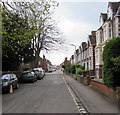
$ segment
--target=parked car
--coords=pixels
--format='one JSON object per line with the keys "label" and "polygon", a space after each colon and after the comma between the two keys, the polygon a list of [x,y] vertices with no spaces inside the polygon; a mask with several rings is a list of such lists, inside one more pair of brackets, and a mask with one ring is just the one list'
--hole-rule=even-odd
{"label": "parked car", "polygon": [[41,68],[34,68],[33,70],[37,75],[38,79],[42,79],[45,75],[45,71],[40,67]]}
{"label": "parked car", "polygon": [[42,79],[42,73],[38,68],[34,68],[33,71],[36,75],[38,80]]}
{"label": "parked car", "polygon": [[33,82],[33,84],[36,80],[37,82],[37,77],[35,73],[32,71],[24,71],[20,77],[20,82]]}
{"label": "parked car", "polygon": [[51,68],[47,71],[50,73],[53,72]]}
{"label": "parked car", "polygon": [[18,79],[16,75],[14,74],[4,74],[4,76],[3,74],[1,78],[2,82],[2,92],[5,92],[12,93],[14,89],[18,89],[19,88]]}
{"label": "parked car", "polygon": [[57,70],[54,68],[50,68],[48,72],[51,73],[51,72],[55,72]]}

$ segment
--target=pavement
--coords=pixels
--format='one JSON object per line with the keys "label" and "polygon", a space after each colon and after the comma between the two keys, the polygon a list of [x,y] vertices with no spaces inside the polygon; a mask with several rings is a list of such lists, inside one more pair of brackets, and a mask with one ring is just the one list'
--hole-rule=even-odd
{"label": "pavement", "polygon": [[109,114],[111,113],[112,115],[117,114],[120,112],[119,110],[120,110],[118,107],[118,103],[116,103],[112,100],[111,100],[104,95],[92,88],[93,87],[87,86],[81,83],[69,76],[65,74],[63,74],[63,75],[66,80],[66,81],[69,85],[74,91],[76,95],[81,101],[89,113],[106,113],[104,114],[109,113]]}

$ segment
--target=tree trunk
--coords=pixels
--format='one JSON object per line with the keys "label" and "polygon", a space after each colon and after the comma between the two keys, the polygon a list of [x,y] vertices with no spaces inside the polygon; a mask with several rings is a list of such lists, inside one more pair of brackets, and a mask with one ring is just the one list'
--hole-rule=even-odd
{"label": "tree trunk", "polygon": [[35,58],[34,67],[38,67],[39,63],[39,52],[37,52],[35,56]]}
{"label": "tree trunk", "polygon": [[39,62],[40,54],[42,47],[39,48],[38,46],[36,53],[35,54],[35,58],[34,67],[38,67],[39,66]]}

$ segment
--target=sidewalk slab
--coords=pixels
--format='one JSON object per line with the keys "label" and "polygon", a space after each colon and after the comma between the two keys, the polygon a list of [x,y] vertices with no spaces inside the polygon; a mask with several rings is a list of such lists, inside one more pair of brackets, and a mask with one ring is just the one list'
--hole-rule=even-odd
{"label": "sidewalk slab", "polygon": [[107,98],[107,97],[94,89],[92,87],[88,86],[85,85],[81,83],[69,76],[65,74],[63,74],[63,75],[70,86],[74,91],[79,98],[83,104],[87,109],[89,112],[90,113],[117,113],[115,114],[119,113],[118,103],[112,102],[114,101]]}

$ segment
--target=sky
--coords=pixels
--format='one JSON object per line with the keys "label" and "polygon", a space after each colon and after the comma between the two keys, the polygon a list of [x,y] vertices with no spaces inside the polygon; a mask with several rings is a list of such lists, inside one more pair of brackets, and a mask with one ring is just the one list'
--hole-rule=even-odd
{"label": "sky", "polygon": [[[63,39],[67,40],[63,47],[61,48],[56,51],[52,51],[48,53],[42,52],[46,57],[46,58],[50,60],[53,65],[58,65],[62,63],[67,56],[68,60],[74,54],[75,50],[75,46],[78,49],[82,42],[86,42],[89,34],[91,34],[91,31],[96,31],[100,26],[99,20],[100,14],[101,13],[105,13],[107,12],[108,2],[110,1],[106,0],[99,0],[102,2],[99,2],[95,0],[84,0],[84,2],[81,0],[59,0],[59,7],[55,9],[55,11],[54,16],[60,30],[63,34]],[[74,46],[73,46],[69,44],[74,44]],[[114,1],[115,3],[115,0]]]}

